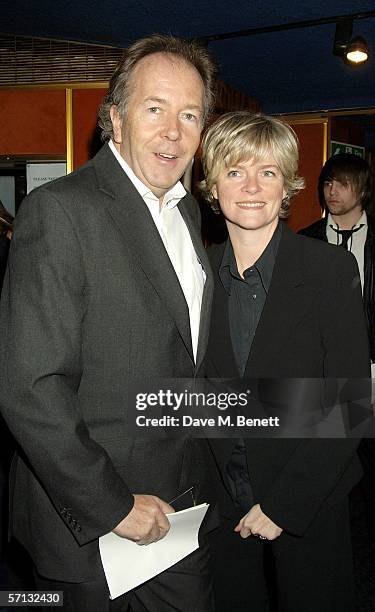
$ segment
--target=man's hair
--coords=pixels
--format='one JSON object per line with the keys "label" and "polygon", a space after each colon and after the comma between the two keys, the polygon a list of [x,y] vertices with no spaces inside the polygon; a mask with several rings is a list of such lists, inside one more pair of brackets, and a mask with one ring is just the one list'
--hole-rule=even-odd
{"label": "man's hair", "polygon": [[214,101],[214,86],[216,71],[214,62],[206,48],[195,42],[170,36],[156,34],[149,37],[138,40],[134,44],[124,51],[124,55],[118,64],[110,81],[109,90],[99,110],[99,125],[102,130],[102,140],[109,140],[113,135],[113,128],[110,113],[111,105],[116,105],[121,119],[125,117],[127,106],[132,89],[132,75],[137,64],[145,57],[157,53],[162,53],[170,55],[172,59],[177,59],[193,66],[198,72],[202,79],[204,88],[204,104],[202,124],[204,124],[212,109]]}
{"label": "man's hair", "polygon": [[359,199],[363,210],[366,210],[371,202],[372,190],[372,179],[371,170],[366,160],[354,154],[348,153],[340,153],[329,158],[324,165],[319,176],[318,187],[318,191],[320,204],[323,211],[328,212],[328,208],[325,201],[324,192],[324,182],[335,180],[346,186],[350,185]]}
{"label": "man's hair", "polygon": [[216,182],[220,173],[223,169],[251,159],[257,162],[262,160],[272,154],[284,178],[284,186],[288,196],[283,200],[279,215],[285,218],[289,212],[289,199],[297,192],[304,187],[304,179],[297,174],[298,169],[299,147],[297,136],[289,125],[278,119],[258,113],[254,113],[247,111],[237,111],[228,113],[222,116],[209,127],[203,139],[202,146],[202,162],[205,175],[205,180],[201,182],[200,186],[205,198],[210,202],[215,213],[220,211],[217,201],[213,198],[212,189]]}

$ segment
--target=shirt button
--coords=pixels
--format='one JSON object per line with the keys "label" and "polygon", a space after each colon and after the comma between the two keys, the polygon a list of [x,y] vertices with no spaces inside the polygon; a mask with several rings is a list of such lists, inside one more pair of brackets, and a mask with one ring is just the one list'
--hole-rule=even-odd
{"label": "shirt button", "polygon": [[256,293],[255,295],[254,293],[252,296],[253,299],[256,299],[257,297]]}

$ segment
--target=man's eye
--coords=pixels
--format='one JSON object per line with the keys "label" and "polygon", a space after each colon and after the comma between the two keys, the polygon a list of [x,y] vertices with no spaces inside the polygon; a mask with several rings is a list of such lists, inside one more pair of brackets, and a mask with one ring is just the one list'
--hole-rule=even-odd
{"label": "man's eye", "polygon": [[158,107],[152,106],[154,107],[151,107],[147,110],[151,113],[156,113],[161,109]]}
{"label": "man's eye", "polygon": [[196,116],[194,114],[190,113],[184,113],[184,117],[189,121],[194,121],[196,120]]}

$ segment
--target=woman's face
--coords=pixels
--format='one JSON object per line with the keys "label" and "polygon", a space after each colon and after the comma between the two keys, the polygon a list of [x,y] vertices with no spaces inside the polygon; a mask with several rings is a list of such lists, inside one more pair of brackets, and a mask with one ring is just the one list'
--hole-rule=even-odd
{"label": "woman's face", "polygon": [[269,226],[269,230],[277,226],[278,216],[282,201],[286,194],[284,186],[284,178],[281,171],[272,155],[269,155],[260,161],[254,162],[252,159],[240,162],[233,166],[222,169],[212,190],[212,195],[219,200],[221,210],[225,218],[229,229],[233,226],[246,230],[258,230]]}

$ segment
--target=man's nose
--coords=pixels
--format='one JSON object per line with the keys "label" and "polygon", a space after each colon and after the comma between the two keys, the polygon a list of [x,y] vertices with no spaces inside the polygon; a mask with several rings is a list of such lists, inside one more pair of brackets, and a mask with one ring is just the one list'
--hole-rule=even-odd
{"label": "man's nose", "polygon": [[335,181],[332,181],[329,185],[329,194],[331,195],[336,193],[337,191],[337,185]]}
{"label": "man's nose", "polygon": [[173,114],[166,116],[165,122],[163,128],[163,135],[170,140],[174,141],[180,139],[180,124],[178,116],[172,115]]}

